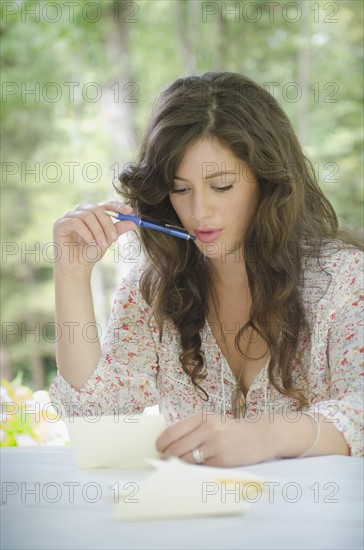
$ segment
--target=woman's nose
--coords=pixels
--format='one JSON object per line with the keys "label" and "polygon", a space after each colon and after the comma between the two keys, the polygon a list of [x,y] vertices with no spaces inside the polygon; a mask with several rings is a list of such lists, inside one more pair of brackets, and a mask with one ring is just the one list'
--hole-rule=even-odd
{"label": "woman's nose", "polygon": [[211,197],[208,197],[208,193],[206,191],[202,191],[196,192],[196,190],[193,194],[191,202],[191,213],[193,217],[197,222],[201,222],[208,219],[211,215],[213,210],[213,206],[211,201]]}

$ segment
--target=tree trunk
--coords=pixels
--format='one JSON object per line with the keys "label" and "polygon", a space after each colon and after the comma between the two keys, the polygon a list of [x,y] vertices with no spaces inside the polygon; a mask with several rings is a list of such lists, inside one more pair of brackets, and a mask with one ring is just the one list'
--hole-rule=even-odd
{"label": "tree trunk", "polygon": [[308,145],[309,119],[309,44],[310,38],[309,15],[309,3],[305,0],[300,0],[300,5],[302,12],[302,17],[300,23],[300,44],[298,54],[298,83],[302,94],[298,103],[298,131],[301,143],[304,148]]}
{"label": "tree trunk", "polygon": [[8,353],[5,347],[1,345],[0,346],[0,366],[1,378],[3,378],[8,381],[11,381],[14,377],[11,366]]}
{"label": "tree trunk", "polygon": [[[139,101],[139,87],[132,70],[130,48],[130,33],[133,23],[127,21],[124,15],[129,10],[130,1],[116,0],[114,12],[119,14],[115,22],[114,15],[111,10],[105,11],[106,45],[106,52],[109,66],[115,67],[115,73],[110,81],[105,85],[102,96],[102,114],[105,124],[112,139],[110,154],[109,166],[113,166],[113,177],[117,176],[126,164],[133,160],[137,146],[138,134],[135,122],[135,106]],[[101,266],[94,277],[97,290],[94,294],[95,306],[96,311],[103,311],[103,322],[107,321],[110,312],[109,301],[101,298],[101,293],[105,294],[104,270]],[[132,265],[118,260],[115,264],[115,285],[119,284],[120,280],[127,272]],[[131,238],[130,233],[119,238],[118,245],[121,249]],[[110,197],[112,194],[112,189],[110,185]]]}
{"label": "tree trunk", "polygon": [[[30,359],[31,366],[31,370],[32,388],[35,391],[44,389],[45,380],[44,367],[42,359],[42,347],[41,343],[36,343],[34,348],[29,348],[33,350],[32,351]],[[34,289],[36,282],[35,274],[33,268],[32,264],[26,262],[25,264],[24,277],[25,285],[29,288]],[[29,319],[24,319],[26,326],[31,326],[33,319],[27,318]],[[18,345],[22,345],[21,343]]]}
{"label": "tree trunk", "polygon": [[37,353],[35,351],[31,358],[32,372],[32,387],[33,391],[42,390],[45,388],[45,384],[44,367],[42,357]]}
{"label": "tree trunk", "polygon": [[[115,145],[110,158],[115,161],[115,156],[119,161],[127,161],[130,154],[130,149],[135,147],[137,139],[137,130],[134,122],[135,106],[139,101],[138,84],[133,74],[130,62],[130,27],[133,23],[125,21],[121,15],[115,23],[111,11],[109,11],[105,17],[107,33],[106,40],[106,52],[109,65],[116,68],[115,74],[105,87],[102,94],[102,114],[112,136],[112,140]],[[118,13],[123,15],[125,6],[131,2],[119,1]]]}
{"label": "tree trunk", "polygon": [[196,39],[198,35],[197,25],[199,20],[199,11],[200,7],[198,2],[185,0],[180,0],[174,3],[176,10],[176,28],[179,48],[180,50],[184,68],[185,75],[189,75],[196,71],[196,55],[195,51],[196,45]]}

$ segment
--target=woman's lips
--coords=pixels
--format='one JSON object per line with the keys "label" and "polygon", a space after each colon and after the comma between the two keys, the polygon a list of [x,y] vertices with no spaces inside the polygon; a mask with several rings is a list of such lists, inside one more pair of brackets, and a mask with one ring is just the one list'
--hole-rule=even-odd
{"label": "woman's lips", "polygon": [[205,243],[209,243],[217,241],[221,234],[223,230],[221,229],[219,230],[201,231],[195,230],[195,235],[200,241]]}

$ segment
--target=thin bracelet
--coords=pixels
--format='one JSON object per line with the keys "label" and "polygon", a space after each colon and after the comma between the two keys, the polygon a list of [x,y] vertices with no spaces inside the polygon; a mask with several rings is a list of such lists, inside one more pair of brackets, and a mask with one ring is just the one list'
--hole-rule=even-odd
{"label": "thin bracelet", "polygon": [[314,421],[317,426],[317,430],[316,437],[313,444],[312,445],[306,452],[297,457],[299,459],[306,457],[315,447],[316,446],[319,439],[321,430],[319,421],[316,422],[314,415],[312,413],[305,411],[301,411],[302,413],[307,415],[311,417]]}

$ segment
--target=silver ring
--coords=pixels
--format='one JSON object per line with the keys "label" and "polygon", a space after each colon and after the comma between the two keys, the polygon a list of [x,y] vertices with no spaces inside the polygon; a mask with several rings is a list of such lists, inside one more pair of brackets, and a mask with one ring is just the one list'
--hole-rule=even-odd
{"label": "silver ring", "polygon": [[204,454],[202,453],[204,452],[197,448],[192,450],[192,454],[196,464],[203,464],[205,461]]}

